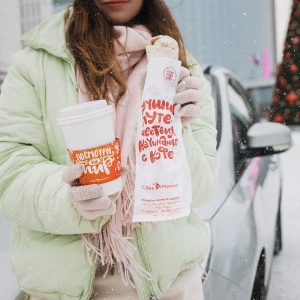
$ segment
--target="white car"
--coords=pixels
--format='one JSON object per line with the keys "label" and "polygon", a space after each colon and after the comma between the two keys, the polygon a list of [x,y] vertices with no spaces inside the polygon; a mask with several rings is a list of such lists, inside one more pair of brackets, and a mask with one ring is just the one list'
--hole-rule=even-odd
{"label": "white car", "polygon": [[291,145],[291,138],[290,129],[286,126],[281,124],[268,122],[257,122],[253,104],[246,91],[234,75],[229,70],[213,66],[205,68],[205,75],[211,84],[213,97],[215,98],[218,136],[219,175],[217,185],[217,189],[212,201],[198,210],[199,215],[204,219],[210,229],[211,235],[211,249],[204,265],[207,275],[203,282],[204,286],[205,299],[222,300],[235,300],[265,299],[269,280],[273,255],[279,252],[281,248],[280,207],[282,179],[279,153],[287,150]]}

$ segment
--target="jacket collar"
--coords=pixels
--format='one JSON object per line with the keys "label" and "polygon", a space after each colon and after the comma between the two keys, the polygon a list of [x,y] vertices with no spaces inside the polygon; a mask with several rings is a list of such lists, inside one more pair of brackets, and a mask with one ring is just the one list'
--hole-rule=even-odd
{"label": "jacket collar", "polygon": [[30,47],[34,49],[42,49],[57,57],[59,57],[72,63],[72,57],[69,51],[66,46],[65,27],[65,11],[53,15],[49,17],[42,22],[27,33],[21,37],[21,42],[26,46]]}

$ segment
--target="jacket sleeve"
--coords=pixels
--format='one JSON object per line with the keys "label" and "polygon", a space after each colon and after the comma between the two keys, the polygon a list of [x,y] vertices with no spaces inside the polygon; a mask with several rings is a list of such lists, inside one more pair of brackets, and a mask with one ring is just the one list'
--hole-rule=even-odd
{"label": "jacket sleeve", "polygon": [[[0,99],[0,212],[18,225],[32,230],[58,234],[77,234],[91,232],[99,232],[102,225],[109,219],[109,215],[94,221],[85,220],[76,212],[67,196],[69,186],[61,180],[63,166],[50,161],[50,154],[43,122],[43,115],[40,101],[35,86],[39,84],[38,80],[31,80],[29,70],[24,67],[26,59],[23,55],[22,59],[14,59],[3,84]],[[39,80],[43,82],[42,73]]]}
{"label": "jacket sleeve", "polygon": [[218,168],[218,164],[216,144],[216,138],[217,134],[215,118],[215,110],[214,101],[211,95],[211,90],[208,82],[198,64],[190,56],[190,61],[192,61],[190,68],[192,75],[200,78],[202,83],[200,88],[201,92],[201,99],[199,104],[200,108],[200,116],[192,121],[189,125],[183,127],[183,136],[187,158],[190,169],[192,184],[192,196],[193,194],[192,208],[198,207],[208,202],[212,197],[214,193],[217,179]]}

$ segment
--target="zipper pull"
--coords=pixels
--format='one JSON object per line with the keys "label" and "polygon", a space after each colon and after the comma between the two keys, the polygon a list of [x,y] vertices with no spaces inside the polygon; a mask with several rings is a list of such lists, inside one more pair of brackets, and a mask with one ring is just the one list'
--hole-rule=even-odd
{"label": "zipper pull", "polygon": [[150,300],[158,300],[158,299],[155,295],[151,295],[150,298]]}

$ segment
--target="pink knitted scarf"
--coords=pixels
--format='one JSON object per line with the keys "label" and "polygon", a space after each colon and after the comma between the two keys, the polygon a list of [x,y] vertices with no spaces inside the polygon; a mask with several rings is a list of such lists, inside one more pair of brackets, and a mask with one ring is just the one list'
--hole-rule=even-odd
{"label": "pink knitted scarf", "polygon": [[[150,278],[150,274],[145,270],[135,261],[134,256],[135,248],[131,242],[131,232],[135,225],[132,221],[135,175],[134,129],[138,115],[138,108],[140,104],[142,91],[139,86],[139,77],[140,71],[146,68],[147,61],[145,53],[145,48],[151,37],[150,33],[142,26],[137,26],[133,28],[121,26],[114,26],[119,42],[122,46],[115,42],[116,58],[122,71],[127,78],[127,91],[119,100],[116,106],[114,105],[114,116],[116,137],[120,139],[121,143],[121,159],[123,171],[123,182],[124,188],[118,195],[116,201],[116,212],[102,228],[101,232],[94,234],[87,233],[82,235],[84,250],[89,262],[92,263],[93,259],[97,257],[101,264],[106,266],[106,272],[104,277],[111,268],[115,268],[120,274],[125,285],[137,283],[141,282],[141,277]],[[81,75],[77,72],[79,96],[79,102],[89,101]],[[109,104],[114,104],[118,96],[119,92],[118,86],[114,82],[110,82],[110,87]]]}

